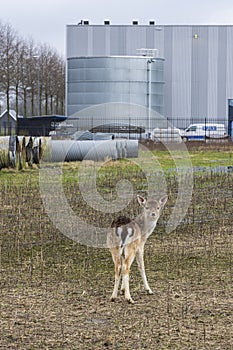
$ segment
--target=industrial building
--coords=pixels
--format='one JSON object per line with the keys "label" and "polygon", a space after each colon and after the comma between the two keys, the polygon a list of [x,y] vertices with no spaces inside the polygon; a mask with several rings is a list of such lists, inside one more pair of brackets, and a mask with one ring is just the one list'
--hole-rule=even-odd
{"label": "industrial building", "polygon": [[134,21],[129,25],[111,25],[109,20],[100,25],[92,24],[88,21],[82,21],[73,25],[67,25],[67,97],[66,101],[67,115],[71,116],[84,108],[99,104],[111,102],[123,102],[140,104],[160,113],[175,126],[184,128],[192,123],[209,121],[224,123],[230,132],[233,119],[232,111],[233,99],[233,25],[158,25],[152,20],[146,25]]}

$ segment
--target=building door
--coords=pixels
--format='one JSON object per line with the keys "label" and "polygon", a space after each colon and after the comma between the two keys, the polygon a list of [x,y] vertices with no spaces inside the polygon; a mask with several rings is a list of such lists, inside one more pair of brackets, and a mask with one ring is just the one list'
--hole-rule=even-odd
{"label": "building door", "polygon": [[233,139],[233,99],[229,99],[228,102],[228,135],[230,135],[232,141]]}

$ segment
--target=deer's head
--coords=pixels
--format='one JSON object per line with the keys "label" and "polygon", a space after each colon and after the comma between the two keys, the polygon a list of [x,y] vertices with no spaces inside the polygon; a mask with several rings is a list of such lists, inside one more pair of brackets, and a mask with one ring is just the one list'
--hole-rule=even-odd
{"label": "deer's head", "polygon": [[144,214],[148,219],[153,220],[157,220],[159,217],[161,212],[167,201],[168,197],[167,195],[164,196],[159,199],[159,201],[151,199],[147,200],[143,197],[138,195],[137,197],[138,203],[142,206],[144,210]]}

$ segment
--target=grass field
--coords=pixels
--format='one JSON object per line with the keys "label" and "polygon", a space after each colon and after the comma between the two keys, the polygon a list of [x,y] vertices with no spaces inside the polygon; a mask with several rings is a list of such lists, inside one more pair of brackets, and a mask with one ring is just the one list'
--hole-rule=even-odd
{"label": "grass field", "polygon": [[[0,249],[0,349],[112,349],[116,350],[147,349],[209,349],[218,350],[233,349],[233,291],[232,287],[233,271],[233,240],[232,236],[233,190],[233,172],[195,172],[194,177],[192,199],[186,216],[178,227],[171,233],[166,233],[165,228],[177,196],[177,171],[165,171],[174,167],[174,162],[166,151],[153,150],[163,167],[169,196],[169,201],[160,219],[155,232],[150,238],[146,247],[145,265],[149,282],[154,294],[149,296],[144,291],[136,264],[133,264],[130,283],[132,296],[136,303],[130,306],[121,295],[116,302],[109,302],[114,280],[113,265],[110,254],[106,249],[87,247],[67,238],[54,226],[43,208],[39,185],[39,170],[35,169],[18,172],[11,170],[1,170],[0,175],[0,218],[1,222]],[[131,181],[135,193],[147,193],[145,174],[132,161],[107,162],[100,170],[97,179],[98,190],[105,199],[114,199],[116,195],[116,184],[122,177]],[[109,227],[113,215],[99,212],[87,206],[79,190],[77,174],[80,164],[70,163],[63,166],[63,185],[67,200],[75,213],[88,223],[94,223],[103,227]],[[206,150],[190,150],[190,156],[195,166],[232,166],[232,149],[224,149],[217,152],[212,149]],[[124,212],[133,217],[139,210],[136,200],[131,202]],[[94,165],[90,162],[87,167]]]}

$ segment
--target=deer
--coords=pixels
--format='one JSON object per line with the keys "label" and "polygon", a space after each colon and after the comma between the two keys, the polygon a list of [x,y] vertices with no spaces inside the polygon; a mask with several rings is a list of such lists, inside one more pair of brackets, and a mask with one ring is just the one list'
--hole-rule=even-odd
{"label": "deer", "polygon": [[131,296],[129,286],[129,275],[131,266],[136,256],[136,258],[139,270],[143,281],[144,287],[148,294],[154,294],[148,283],[144,263],[144,247],[147,240],[154,230],[157,224],[157,222],[166,203],[168,198],[167,194],[158,200],[150,199],[146,200],[143,196],[137,195],[137,200],[139,204],[143,209],[142,213],[138,215],[134,220],[124,216],[121,216],[113,221],[107,235],[107,245],[111,253],[115,268],[115,282],[113,292],[111,296],[111,301],[115,301],[117,297],[120,282],[122,277],[121,292],[125,297],[125,299],[132,305],[134,301]]}

